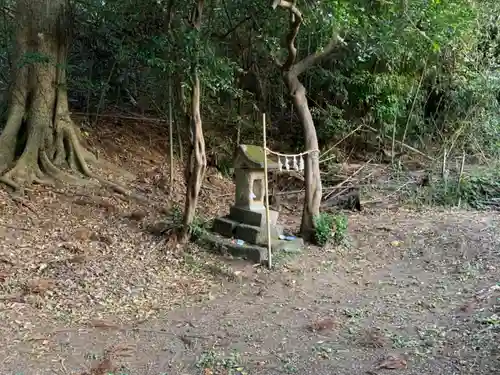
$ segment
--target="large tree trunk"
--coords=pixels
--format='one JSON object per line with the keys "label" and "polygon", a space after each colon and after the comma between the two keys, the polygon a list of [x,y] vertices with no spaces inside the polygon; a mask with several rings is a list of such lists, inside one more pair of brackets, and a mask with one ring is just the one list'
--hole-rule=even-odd
{"label": "large tree trunk", "polygon": [[[319,152],[313,152],[307,155],[304,165],[305,183],[305,198],[301,224],[301,232],[302,236],[306,241],[310,241],[314,239],[315,225],[314,218],[319,215],[322,195],[322,186],[320,173],[319,156]],[[302,124],[306,150],[318,150],[319,148],[316,131],[311,113],[307,103],[306,90],[304,86],[292,72],[289,71],[284,73],[283,77],[293,101],[293,104],[297,112],[299,119]]]}
{"label": "large tree trunk", "polygon": [[80,183],[81,179],[62,170],[67,169],[74,172],[79,172],[89,177],[94,177],[88,166],[88,162],[94,162],[96,157],[82,147],[80,133],[70,117],[67,95],[66,80],[66,65],[70,19],[70,12],[68,0],[18,0],[15,13],[17,22],[16,45],[16,70],[10,91],[8,117],[6,125],[0,137],[0,181],[17,190],[30,183],[50,183],[57,181]]}

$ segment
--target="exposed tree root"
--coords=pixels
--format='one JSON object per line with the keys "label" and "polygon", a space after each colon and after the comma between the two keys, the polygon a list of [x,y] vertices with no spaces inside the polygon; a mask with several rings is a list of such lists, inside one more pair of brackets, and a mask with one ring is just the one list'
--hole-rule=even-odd
{"label": "exposed tree root", "polygon": [[[146,201],[146,198],[131,192],[124,187],[101,177],[91,170],[92,165],[97,167],[100,163],[91,152],[85,149],[79,139],[78,129],[69,118],[54,126],[57,130],[56,141],[53,149],[39,148],[33,151],[27,148],[11,168],[0,168],[7,171],[0,177],[0,182],[17,192],[23,192],[24,187],[33,183],[47,185],[52,185],[59,183],[82,186],[83,185],[93,185],[92,179],[116,192],[141,201]],[[2,149],[2,142],[0,142],[0,149]]]}
{"label": "exposed tree root", "polygon": [[[15,13],[19,26],[16,33],[16,70],[9,98],[9,109],[7,123],[0,137],[0,182],[18,192],[22,192],[25,187],[34,183],[52,185],[58,183],[77,185],[91,184],[95,181],[117,192],[137,199],[144,200],[118,184],[104,179],[92,172],[91,167],[101,164],[82,144],[79,130],[70,117],[66,87],[66,66],[67,59],[70,11],[67,0],[52,0],[46,3],[29,0],[18,0]],[[35,52],[46,60],[28,64],[24,62],[25,54]]]}

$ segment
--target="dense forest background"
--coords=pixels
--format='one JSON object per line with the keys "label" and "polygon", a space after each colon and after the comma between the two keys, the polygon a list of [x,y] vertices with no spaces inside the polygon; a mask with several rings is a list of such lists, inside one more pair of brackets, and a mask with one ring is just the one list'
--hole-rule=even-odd
{"label": "dense forest background", "polygon": [[[377,149],[381,144],[391,144],[392,137],[427,153],[436,152],[444,146],[483,157],[495,156],[498,151],[500,85],[498,71],[499,56],[498,5],[493,1],[352,1],[306,1],[298,5],[305,18],[297,38],[298,59],[319,52],[337,34],[344,40],[317,66],[300,76],[306,90],[322,149],[350,135],[346,144],[359,146],[360,151]],[[107,112],[138,113],[148,117],[167,118],[169,101],[174,102],[174,114],[180,133],[187,134],[183,109],[190,98],[182,86],[190,86],[189,71],[194,64],[201,69],[202,95],[201,101],[202,117],[207,135],[207,150],[221,159],[231,155],[240,129],[242,142],[257,142],[260,138],[260,128],[253,109],[260,105],[270,116],[270,137],[280,149],[303,150],[303,137],[301,128],[275,62],[286,58],[284,47],[289,21],[286,12],[274,10],[268,1],[206,1],[200,33],[194,32],[186,22],[192,4],[176,0],[154,1],[89,1],[74,2],[68,71],[69,100],[72,111],[85,113],[90,124],[95,123],[97,114]],[[0,86],[5,93],[10,83],[15,25],[11,17],[9,2],[3,5]],[[40,56],[25,56],[28,62]],[[174,95],[169,97],[170,85]]]}

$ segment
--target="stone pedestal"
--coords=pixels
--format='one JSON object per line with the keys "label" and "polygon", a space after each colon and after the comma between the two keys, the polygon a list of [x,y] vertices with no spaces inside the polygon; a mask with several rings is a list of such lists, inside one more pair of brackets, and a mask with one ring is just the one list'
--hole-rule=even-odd
{"label": "stone pedestal", "polygon": [[[235,206],[231,206],[230,211],[229,217],[230,217],[237,222],[260,227],[266,227],[266,212],[264,208],[257,210],[252,210]],[[270,217],[270,221],[271,225],[276,225],[279,214],[278,212],[273,210],[269,210]]]}
{"label": "stone pedestal", "polygon": [[[214,220],[212,231],[223,237],[222,242],[228,242],[232,245],[225,246],[237,253],[242,252],[252,259],[267,260],[267,243],[268,239],[266,213],[264,204],[266,191],[264,163],[265,153],[263,147],[252,145],[240,145],[234,162],[236,183],[235,205],[231,207],[228,215]],[[270,209],[269,215],[272,250],[284,253],[300,251],[304,243],[300,238],[291,241],[279,240],[283,232],[283,228],[277,224],[279,213]],[[278,162],[268,157],[268,171],[279,169]],[[234,238],[244,241],[243,244],[230,242]]]}
{"label": "stone pedestal", "polygon": [[[224,217],[214,219],[213,231],[226,237],[239,239],[252,244],[259,245],[263,245],[267,244],[267,232],[266,213],[265,209],[259,210],[252,210],[245,208],[234,206],[230,208],[230,214]],[[279,215],[277,211],[270,210],[271,239],[276,241],[283,232],[283,228],[277,225],[277,220]]]}

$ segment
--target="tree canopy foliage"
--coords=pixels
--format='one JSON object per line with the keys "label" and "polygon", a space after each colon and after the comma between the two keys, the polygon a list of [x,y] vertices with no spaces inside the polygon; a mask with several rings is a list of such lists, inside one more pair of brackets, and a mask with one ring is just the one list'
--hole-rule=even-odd
{"label": "tree canopy foliage", "polygon": [[[492,1],[384,1],[358,0],[354,1],[305,1],[297,3],[305,17],[297,41],[299,59],[324,48],[335,34],[340,35],[346,41],[321,66],[306,73],[304,78],[314,110],[322,140],[347,132],[360,120],[368,122],[382,131],[391,133],[394,122],[402,134],[409,118],[408,135],[442,137],[472,115],[485,115],[483,111],[495,106],[498,77],[494,74],[498,64],[498,5]],[[226,112],[229,106],[220,107],[221,99],[241,97],[242,72],[255,69],[263,87],[269,109],[283,113],[290,109],[290,101],[282,91],[282,84],[274,61],[285,58],[284,41],[289,19],[271,9],[270,1],[206,1],[202,34],[198,35],[191,31],[186,22],[189,10],[179,1],[151,1],[127,0],[75,2],[75,27],[70,60],[70,96],[84,109],[96,108],[103,99],[101,106],[132,104],[141,97],[147,108],[154,111],[153,100],[160,104],[165,103],[165,77],[184,73],[195,64],[200,68],[206,102],[205,109],[214,112]],[[9,42],[7,33],[3,39],[3,63],[8,64]],[[4,17],[4,31],[13,30],[12,22]],[[494,127],[493,118],[482,119],[482,125]]]}
{"label": "tree canopy foliage", "polygon": [[[499,48],[497,5],[494,1],[453,0],[379,1],[365,0],[347,1],[307,1],[296,2],[305,17],[297,38],[298,58],[320,51],[338,34],[344,40],[321,65],[304,73],[303,77],[321,141],[325,144],[348,133],[362,123],[370,125],[386,135],[403,137],[423,148],[428,141],[443,142],[459,130],[464,143],[472,147],[495,149],[498,124],[498,68]],[[187,24],[188,10],[180,1],[89,1],[75,3],[75,38],[71,48],[70,85],[73,104],[91,112],[97,107],[140,105],[155,112],[154,102],[162,108],[168,100],[165,90],[169,77],[180,77],[195,65],[199,68],[203,87],[202,107],[209,122],[229,118],[228,129],[237,119],[235,100],[242,97],[247,108],[246,115],[252,110],[249,106],[261,94],[271,116],[276,135],[290,126],[291,105],[275,62],[285,60],[284,41],[289,21],[282,13],[273,10],[269,1],[216,0],[206,2],[201,34],[194,33]],[[291,131],[294,147],[301,147],[300,132]],[[251,135],[255,129],[249,128],[244,134]]]}

